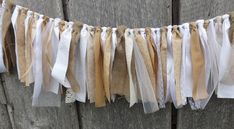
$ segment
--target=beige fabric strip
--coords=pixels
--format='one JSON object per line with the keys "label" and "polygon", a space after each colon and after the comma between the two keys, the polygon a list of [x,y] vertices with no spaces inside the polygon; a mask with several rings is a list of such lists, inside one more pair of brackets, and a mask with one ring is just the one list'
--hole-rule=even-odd
{"label": "beige fabric strip", "polygon": [[90,28],[88,28],[88,30],[90,34],[90,36],[88,40],[87,55],[87,83],[88,99],[90,100],[90,104],[91,103],[95,102],[95,67],[94,50],[94,29]]}
{"label": "beige fabric strip", "polygon": [[26,70],[26,66],[25,51],[25,34],[24,21],[26,17],[27,9],[22,8],[22,9],[19,10],[19,17],[18,15],[16,26],[17,26],[16,33],[17,47],[18,59],[20,72],[20,76],[19,78],[21,82],[26,82],[26,79],[24,75],[25,75]]}
{"label": "beige fabric strip", "polygon": [[126,57],[125,48],[125,42],[124,33],[126,29],[126,26],[118,26],[117,29],[116,33],[117,37],[117,44],[115,52],[115,56],[114,59],[112,73],[111,88],[111,94],[113,95],[115,94],[124,95],[128,101],[130,96],[129,82],[129,78],[128,74]]}
{"label": "beige fabric strip", "polygon": [[161,42],[160,47],[161,60],[162,64],[163,81],[164,89],[164,94],[166,98],[167,93],[168,95],[167,90],[167,39],[166,32],[167,34],[166,27],[162,27],[161,29],[160,42]]}
{"label": "beige fabric strip", "polygon": [[74,92],[78,92],[80,87],[78,81],[77,79],[76,81],[75,74],[75,61],[76,49],[79,42],[80,35],[80,31],[81,31],[83,24],[79,22],[75,22],[73,25],[72,37],[70,47],[69,56],[69,60],[68,67],[66,75],[73,91]]}
{"label": "beige fabric strip", "polygon": [[172,34],[172,42],[173,50],[174,66],[174,72],[175,80],[176,98],[176,102],[177,106],[181,106],[183,104],[182,100],[181,91],[182,93],[181,88],[181,84],[180,80],[181,74],[181,70],[182,54],[182,38],[180,32],[179,33],[178,28],[175,24],[173,27]]}
{"label": "beige fabric strip", "polygon": [[95,106],[98,107],[102,107],[106,105],[105,98],[105,94],[103,78],[103,54],[101,46],[101,29],[100,27],[96,27],[95,33],[94,36],[94,48],[95,70]]}
{"label": "beige fabric strip", "polygon": [[103,64],[104,70],[103,68],[104,72],[103,70],[104,84],[105,92],[107,100],[110,102],[110,69],[111,57],[111,53],[112,37],[112,28],[108,28],[107,33],[105,46],[104,51],[104,60]]}
{"label": "beige fabric strip", "polygon": [[191,37],[191,52],[192,66],[193,84],[193,99],[196,100],[204,99],[208,97],[208,95],[205,84],[205,65],[204,54],[202,48],[201,42],[200,41],[198,32],[197,27],[195,22],[191,22],[193,23],[190,23]]}
{"label": "beige fabric strip", "polygon": [[36,26],[36,19],[34,18],[37,18],[33,15],[35,15],[34,12],[30,18],[29,17],[28,26],[28,30],[26,35],[25,36],[25,49],[26,47],[25,51],[26,65],[26,71],[27,69],[26,74],[26,86],[29,86],[34,80],[33,81],[32,68],[32,61],[34,53],[33,52],[33,40],[35,32],[33,32],[33,28],[34,30]]}
{"label": "beige fabric strip", "polygon": [[150,53],[148,49],[146,40],[144,39],[140,33],[140,30],[136,29],[135,28],[134,32],[136,44],[137,44],[140,50],[145,62],[147,70],[149,74],[150,79],[154,90],[155,92],[156,80],[156,75],[153,69],[153,67],[151,61]]}
{"label": "beige fabric strip", "polygon": [[154,82],[155,80],[155,84],[153,85],[155,90],[155,93],[157,100],[159,100],[160,96],[161,95],[156,93],[158,93],[156,90],[160,88],[156,88],[158,87],[156,84],[157,80],[158,66],[157,68],[158,64],[158,57],[156,49],[157,49],[155,45],[154,40],[152,36],[152,33],[151,28],[147,27],[145,30],[146,34],[146,38],[148,49],[150,56],[152,66],[153,70],[153,73],[155,77]]}

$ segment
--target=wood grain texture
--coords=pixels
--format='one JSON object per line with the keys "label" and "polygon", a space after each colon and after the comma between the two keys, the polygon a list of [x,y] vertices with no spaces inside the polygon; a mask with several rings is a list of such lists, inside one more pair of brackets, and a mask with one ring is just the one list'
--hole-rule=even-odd
{"label": "wood grain texture", "polygon": [[166,109],[161,109],[161,110],[155,113],[149,114],[144,114],[142,104],[137,104],[135,105],[131,108],[129,108],[129,103],[125,102],[127,101],[123,99],[119,100],[118,99],[116,103],[109,104],[105,107],[101,108],[97,108],[92,104],[87,104],[89,103],[83,104],[79,103],[79,109],[80,121],[82,129],[171,129],[171,108],[168,104]]}
{"label": "wood grain texture", "polygon": [[10,119],[8,113],[6,104],[1,104],[0,102],[0,129],[11,129],[12,128],[11,125]]}
{"label": "wood grain texture", "polygon": [[[10,129],[10,126],[14,129],[79,129],[77,113],[75,104],[65,104],[63,99],[60,108],[54,107],[32,107],[32,99],[33,87],[24,87],[22,83],[19,82],[16,72],[10,75],[8,74],[3,74],[4,88],[3,88],[5,92],[6,96],[6,100],[5,105],[0,105],[0,111],[3,115],[0,116],[0,129],[5,126],[1,126],[3,121],[7,118],[7,114],[10,114],[8,120],[12,124],[6,129]],[[63,15],[62,2],[61,0],[14,0],[15,4],[21,5],[29,8],[33,11],[36,11],[45,15],[52,17],[58,17],[63,19]],[[4,102],[3,96],[0,96],[0,100]],[[1,86],[0,91],[2,95],[2,88]],[[9,123],[6,123],[6,127],[7,125]]]}
{"label": "wood grain texture", "polygon": [[[234,111],[232,107],[234,106],[234,100],[221,99],[217,99],[215,95],[210,101],[205,109],[205,110],[200,111],[195,111],[191,110],[189,106],[187,106],[183,108],[178,111],[177,125],[177,129],[233,129],[233,127]],[[180,0],[180,13],[179,15],[180,23],[192,21],[199,19],[206,19],[210,18],[227,13],[231,11],[234,11],[234,1],[232,0]]]}
{"label": "wood grain texture", "polygon": [[171,0],[116,0],[66,0],[68,5],[68,16],[69,20],[78,20],[90,25],[110,26],[125,25],[129,27],[162,27],[160,26],[171,24],[171,18],[172,20],[171,11]]}
{"label": "wood grain texture", "polygon": [[63,129],[67,128],[72,129],[78,129],[78,119],[75,105],[73,104],[65,104],[63,99],[62,102],[61,107],[32,107],[32,97],[33,87],[25,87],[20,83],[16,74],[6,75],[5,73],[4,78],[5,82],[4,87],[6,91],[6,94],[10,108],[12,111],[13,122],[16,129]]}
{"label": "wood grain texture", "polygon": [[234,104],[234,100],[228,99],[217,99],[214,95],[213,97],[210,101],[207,106],[204,110],[199,110],[197,111],[191,110],[189,106],[186,106],[186,107],[179,110],[178,113],[177,129],[233,129],[234,117],[234,107],[233,109]]}
{"label": "wood grain texture", "polygon": [[[171,0],[131,0],[85,0],[66,0],[67,7],[68,17],[70,21],[78,20],[90,25],[109,26],[125,25],[129,27],[147,27],[145,26],[162,27],[160,26],[171,24]],[[166,109],[164,109],[152,114],[144,114],[142,104],[138,104],[133,107],[129,109],[129,104],[124,100],[118,100],[116,103],[110,104],[106,107],[102,108],[97,108],[92,104],[85,104],[79,103],[79,110],[80,125],[82,129],[137,129],[171,129],[171,108],[169,104]]]}
{"label": "wood grain texture", "polygon": [[234,0],[180,0],[180,14],[179,20],[180,18],[180,23],[193,21],[195,20],[202,19],[206,19],[214,17],[218,15],[222,15],[229,12],[234,11]]}
{"label": "wood grain texture", "polygon": [[15,4],[23,6],[28,8],[33,11],[35,11],[44,15],[54,18],[61,18],[65,17],[63,15],[62,0],[14,0],[14,2]]}

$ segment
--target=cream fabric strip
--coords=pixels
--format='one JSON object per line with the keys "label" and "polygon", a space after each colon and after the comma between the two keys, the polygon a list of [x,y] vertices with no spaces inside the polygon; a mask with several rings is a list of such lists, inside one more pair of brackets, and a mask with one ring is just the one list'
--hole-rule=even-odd
{"label": "cream fabric strip", "polygon": [[26,67],[27,71],[26,78],[26,85],[28,85],[34,82],[32,67],[32,62],[34,54],[32,49],[33,44],[32,44],[35,37],[35,29],[36,29],[35,25],[34,14],[32,11],[28,11],[27,14],[27,16],[24,22],[25,28],[25,43],[26,47],[25,51],[26,61]]}
{"label": "cream fabric strip", "polygon": [[66,26],[65,30],[61,33],[61,38],[58,46],[58,50],[56,60],[54,66],[52,70],[52,75],[59,83],[68,88],[70,88],[71,87],[69,82],[66,77],[67,67],[68,67],[69,51],[70,47],[71,39],[72,28],[73,22],[66,22]]}
{"label": "cream fabric strip", "polygon": [[104,86],[106,97],[109,102],[111,101],[110,98],[111,98],[110,95],[110,72],[111,56],[112,39],[112,28],[106,28],[106,30],[101,34],[102,36],[102,42],[105,42],[103,47],[103,52],[104,56],[103,65],[104,69],[103,69],[104,85]]}
{"label": "cream fabric strip", "polygon": [[135,83],[133,82],[131,65],[133,53],[133,42],[134,38],[133,31],[132,29],[126,29],[124,34],[125,38],[125,48],[126,58],[128,70],[129,79],[130,93],[130,106],[131,108],[134,104],[138,102],[137,93],[137,91]]}
{"label": "cream fabric strip", "polygon": [[176,25],[174,25],[172,31],[172,47],[173,51],[174,67],[175,83],[175,91],[174,91],[176,95],[176,107],[178,108],[183,106],[182,93],[181,84],[180,80],[181,82],[181,71],[182,55],[182,38],[181,34],[178,29],[178,26]]}
{"label": "cream fabric strip", "polygon": [[160,36],[160,51],[162,66],[161,65],[162,69],[163,80],[164,92],[164,98],[165,104],[168,100],[169,96],[169,90],[167,82],[167,36],[166,27],[163,27],[159,30],[161,30],[160,33],[161,31]]}
{"label": "cream fabric strip", "polygon": [[160,28],[151,28],[152,33],[150,34],[152,34],[152,38],[153,38],[156,49],[157,56],[158,60],[158,63],[153,67],[157,67],[157,71],[156,72],[157,76],[156,83],[157,87],[156,88],[156,94],[158,95],[158,99],[157,100],[159,104],[160,109],[161,108],[165,108],[165,101],[164,90],[163,79],[162,66],[160,46],[161,45],[160,42]]}
{"label": "cream fabric strip", "polygon": [[95,67],[94,50],[94,29],[91,27],[89,26],[87,27],[88,31],[88,40],[87,44],[88,42],[87,51],[87,68],[86,66],[87,70],[87,86],[88,98],[90,102],[90,103],[94,103],[95,101]]}

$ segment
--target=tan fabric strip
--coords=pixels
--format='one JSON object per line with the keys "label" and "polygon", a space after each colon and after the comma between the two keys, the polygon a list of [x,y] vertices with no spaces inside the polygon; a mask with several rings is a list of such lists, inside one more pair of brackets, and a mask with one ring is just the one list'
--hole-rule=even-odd
{"label": "tan fabric strip", "polygon": [[17,46],[18,60],[20,72],[20,76],[19,78],[21,82],[25,82],[26,80],[25,76],[24,75],[26,71],[26,67],[25,50],[25,34],[24,21],[26,17],[27,10],[23,8],[19,10],[19,17],[18,15],[16,26],[17,26],[16,33]]}
{"label": "tan fabric strip", "polygon": [[26,35],[25,36],[25,46],[26,50],[25,48],[26,65],[26,86],[28,86],[33,82],[32,67],[32,59],[34,54],[32,48],[33,48],[32,43],[33,45],[33,34],[34,36],[33,30],[36,26],[36,19],[34,18],[34,14],[31,14],[33,15],[29,18],[28,25],[29,23],[28,28],[28,30]]}
{"label": "tan fabric strip", "polygon": [[180,86],[181,82],[180,79],[181,73],[181,69],[182,53],[182,38],[180,32],[179,33],[178,28],[175,24],[173,27],[172,34],[172,42],[173,50],[174,66],[174,72],[175,80],[176,98],[176,102],[177,106],[181,106],[183,103],[182,104],[181,88],[181,84]]}
{"label": "tan fabric strip", "polygon": [[126,26],[118,26],[117,29],[116,33],[117,37],[117,44],[115,52],[115,57],[114,57],[112,73],[111,88],[110,87],[112,96],[114,94],[125,95],[126,99],[129,100],[130,95],[129,82],[129,78],[127,70],[127,65],[125,49],[125,42],[124,33],[126,29]]}
{"label": "tan fabric strip", "polygon": [[97,107],[101,107],[106,105],[105,98],[105,94],[103,78],[103,53],[101,49],[102,49],[101,46],[101,31],[100,27],[96,27],[95,33],[94,36],[94,51],[95,57],[94,55],[95,59],[95,106]]}
{"label": "tan fabric strip", "polygon": [[[136,43],[139,48],[144,59],[144,61],[146,65],[147,71],[148,71],[152,86],[153,86],[154,92],[156,89],[156,75],[153,69],[152,63],[151,62],[150,53],[148,49],[146,40],[144,39],[140,33],[140,30],[136,29],[134,31],[134,35]],[[156,92],[155,93],[156,95]]]}
{"label": "tan fabric strip", "polygon": [[107,33],[106,41],[104,51],[104,60],[103,64],[104,70],[103,68],[104,72],[103,70],[104,81],[104,85],[106,97],[110,103],[110,69],[111,53],[112,37],[112,28],[108,28]]}
{"label": "tan fabric strip", "polygon": [[12,43],[14,43],[14,35],[13,28],[11,23],[11,19],[12,13],[14,7],[11,3],[7,3],[5,7],[6,8],[3,14],[2,19],[3,19],[2,24],[2,39],[3,39],[2,43],[4,55],[4,61],[7,71],[10,72],[8,71],[12,68],[11,67],[15,66],[16,63],[15,50],[14,46],[16,46]]}
{"label": "tan fabric strip", "polygon": [[76,81],[75,74],[75,61],[76,49],[79,42],[80,34],[80,32],[83,26],[82,23],[78,22],[75,22],[73,25],[72,37],[70,46],[69,57],[69,61],[68,65],[67,74],[66,73],[69,82],[70,82],[72,90],[74,91],[72,92],[78,92],[80,87],[78,81],[77,79]]}
{"label": "tan fabric strip", "polygon": [[45,15],[44,20],[42,23],[42,33],[41,31],[42,35],[42,60],[43,68],[42,66],[43,76],[43,86],[47,92],[48,88],[49,89],[51,77],[51,70],[50,65],[52,61],[52,55],[51,51],[52,53],[51,44],[51,34],[52,30],[51,28],[47,28],[49,20],[49,17],[46,17]]}
{"label": "tan fabric strip", "polygon": [[88,28],[88,30],[90,34],[90,36],[88,40],[87,55],[87,83],[88,99],[90,100],[90,104],[91,103],[95,102],[95,67],[94,50],[94,30],[90,28]]}
{"label": "tan fabric strip", "polygon": [[234,43],[234,12],[232,12],[228,15],[230,15],[230,21],[231,25],[230,34],[230,40],[233,45]]}
{"label": "tan fabric strip", "polygon": [[204,55],[198,33],[197,27],[195,22],[191,22],[193,23],[190,23],[191,37],[191,52],[192,66],[193,84],[193,99],[196,100],[204,99],[208,97],[208,95],[205,84],[205,66]]}
{"label": "tan fabric strip", "polygon": [[154,82],[155,80],[155,84],[152,86],[155,86],[155,92],[157,100],[159,100],[160,96],[156,90],[158,89],[156,84],[157,80],[157,76],[158,70],[157,65],[158,67],[158,57],[157,53],[156,48],[153,37],[152,38],[152,33],[151,28],[146,28],[145,30],[146,34],[146,38],[148,49],[150,56],[152,66],[153,70],[153,73],[155,77]]}
{"label": "tan fabric strip", "polygon": [[167,34],[166,27],[162,27],[161,29],[160,40],[161,44],[160,45],[160,52],[161,56],[162,68],[163,78],[164,92],[165,98],[167,94],[168,94],[167,91],[167,39],[166,32]]}

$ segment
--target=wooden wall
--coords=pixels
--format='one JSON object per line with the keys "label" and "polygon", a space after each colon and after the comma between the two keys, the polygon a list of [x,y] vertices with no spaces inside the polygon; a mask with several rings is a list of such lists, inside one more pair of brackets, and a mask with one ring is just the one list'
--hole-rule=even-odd
{"label": "wooden wall", "polygon": [[[126,101],[122,99],[118,99],[116,103],[109,105],[104,108],[95,108],[93,104],[85,104],[81,103],[65,104],[63,102],[61,108],[49,107],[39,108],[31,107],[32,87],[25,87],[18,81],[16,73],[10,75],[6,74],[1,74],[0,97],[0,129],[122,129],[196,129],[232,129],[234,120],[234,100],[226,100],[213,98],[204,111],[192,111],[189,106],[179,110],[174,110],[169,103],[166,108],[155,113],[147,115],[143,113],[142,105],[138,104],[129,109]],[[208,18],[234,10],[234,0],[14,0],[16,4],[22,5],[40,13],[53,17],[59,17],[68,20],[78,20],[88,24],[94,25],[109,26],[126,25],[129,27],[158,27],[171,24],[177,24],[202,18]]]}

